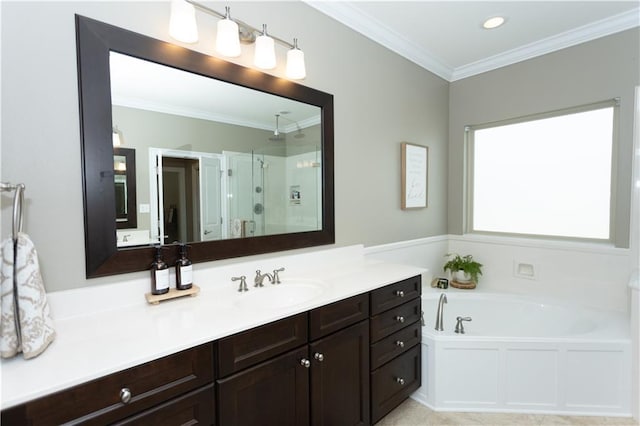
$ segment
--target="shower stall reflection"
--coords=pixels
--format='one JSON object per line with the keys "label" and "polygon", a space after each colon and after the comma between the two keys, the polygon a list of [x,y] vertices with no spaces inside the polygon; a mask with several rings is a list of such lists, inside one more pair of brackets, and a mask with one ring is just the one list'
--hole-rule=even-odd
{"label": "shower stall reflection", "polygon": [[167,244],[186,241],[207,241],[220,239],[239,238],[318,230],[322,227],[321,202],[320,150],[316,149],[289,156],[253,151],[248,153],[224,151],[220,154],[160,149],[150,149],[151,242]]}

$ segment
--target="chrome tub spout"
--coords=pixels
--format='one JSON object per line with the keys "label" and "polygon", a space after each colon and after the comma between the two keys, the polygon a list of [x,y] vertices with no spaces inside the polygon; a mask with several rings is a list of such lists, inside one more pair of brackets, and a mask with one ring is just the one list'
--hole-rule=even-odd
{"label": "chrome tub spout", "polygon": [[444,330],[443,325],[443,304],[448,303],[447,298],[445,293],[442,293],[439,300],[437,308],[437,313],[435,325],[435,330],[439,331],[443,331]]}

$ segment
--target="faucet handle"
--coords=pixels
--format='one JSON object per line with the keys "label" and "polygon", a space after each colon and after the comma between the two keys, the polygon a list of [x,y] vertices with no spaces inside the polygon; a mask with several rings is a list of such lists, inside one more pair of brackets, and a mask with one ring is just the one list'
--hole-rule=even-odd
{"label": "faucet handle", "polygon": [[263,287],[263,283],[262,282],[264,278],[261,273],[261,270],[257,269],[259,270],[256,270],[256,275],[254,279],[254,287]]}
{"label": "faucet handle", "polygon": [[465,334],[464,328],[462,322],[465,321],[472,321],[472,317],[462,317],[458,316],[456,319],[457,322],[455,328],[455,333],[461,334]]}
{"label": "faucet handle", "polygon": [[240,280],[240,283],[238,288],[238,292],[244,292],[248,291],[247,285],[246,282],[246,276],[242,275],[244,276],[236,277],[232,277],[231,280],[235,282],[236,281]]}
{"label": "faucet handle", "polygon": [[286,268],[282,267],[278,269],[275,269],[273,272],[273,279],[272,284],[280,284],[281,282],[279,276],[279,272],[282,272],[286,270],[284,269]]}

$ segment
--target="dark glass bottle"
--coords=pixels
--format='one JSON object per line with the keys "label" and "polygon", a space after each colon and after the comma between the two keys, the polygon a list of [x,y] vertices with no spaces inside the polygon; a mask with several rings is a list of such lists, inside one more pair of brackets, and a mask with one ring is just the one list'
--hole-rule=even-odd
{"label": "dark glass bottle", "polygon": [[162,247],[158,246],[156,249],[156,258],[151,267],[151,293],[155,295],[166,294],[169,290],[169,272],[168,265],[162,260]]}
{"label": "dark glass bottle", "polygon": [[180,244],[179,252],[180,256],[176,263],[176,288],[179,290],[186,290],[191,288],[193,283],[192,272],[192,263],[186,256],[187,246],[184,244]]}

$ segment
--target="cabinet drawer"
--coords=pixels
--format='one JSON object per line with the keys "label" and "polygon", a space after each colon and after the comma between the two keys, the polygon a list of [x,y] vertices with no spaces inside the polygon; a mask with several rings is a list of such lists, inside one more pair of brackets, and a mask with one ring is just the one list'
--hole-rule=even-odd
{"label": "cabinet drawer", "polygon": [[375,342],[415,322],[420,320],[421,312],[421,298],[416,299],[379,314],[371,318],[371,342]]}
{"label": "cabinet drawer", "polygon": [[378,289],[371,292],[371,314],[375,315],[382,312],[404,303],[421,295],[421,276],[418,275]]}
{"label": "cabinet drawer", "polygon": [[[25,424],[34,425],[47,425],[67,423],[76,424],[108,424],[125,418],[207,384],[213,382],[213,347],[211,343],[187,350],[119,372],[27,403],[2,412],[2,423],[17,425]],[[132,396],[128,404],[122,403],[120,393],[123,388],[128,388]]]}
{"label": "cabinet drawer", "polygon": [[322,337],[368,318],[369,314],[369,298],[367,293],[365,293],[312,310],[309,315],[309,329],[310,339],[314,340]]}
{"label": "cabinet drawer", "polygon": [[219,340],[218,345],[218,368],[219,376],[223,377],[240,370],[246,368],[307,343],[308,335],[307,313],[303,313],[242,332]]}
{"label": "cabinet drawer", "polygon": [[421,342],[421,326],[420,322],[416,322],[379,341],[371,346],[371,368],[375,369],[401,354],[407,351],[417,344]]}
{"label": "cabinet drawer", "polygon": [[380,368],[372,372],[371,376],[372,412],[372,422],[375,423],[397,406],[412,393],[420,387],[421,383],[421,345],[416,345],[411,349]]}
{"label": "cabinet drawer", "polygon": [[114,424],[118,426],[131,425],[145,425],[164,426],[187,425],[215,425],[215,396],[214,387],[213,383],[203,388],[196,390],[174,399],[137,415],[128,418],[123,421]]}

